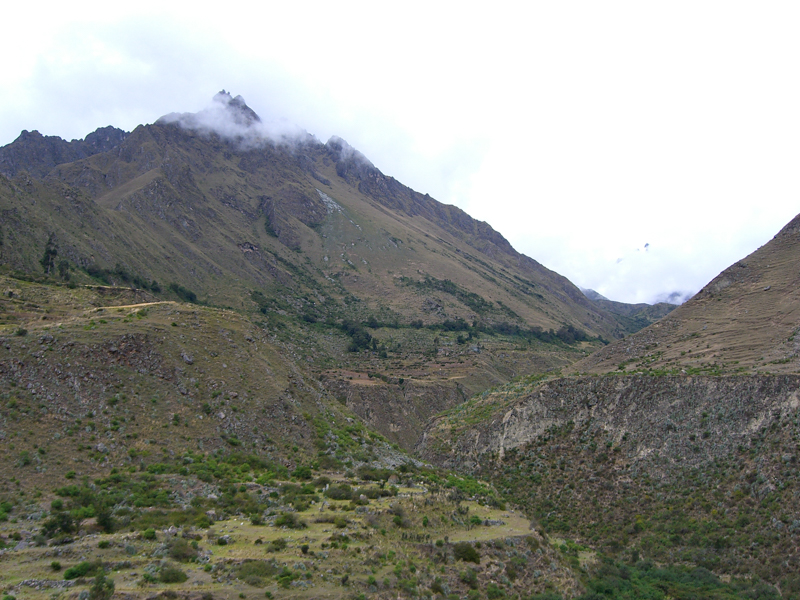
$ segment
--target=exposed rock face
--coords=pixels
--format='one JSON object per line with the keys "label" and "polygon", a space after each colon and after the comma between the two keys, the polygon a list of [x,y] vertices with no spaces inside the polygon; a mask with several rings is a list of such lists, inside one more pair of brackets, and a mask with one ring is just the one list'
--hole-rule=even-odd
{"label": "exposed rock face", "polygon": [[397,443],[406,450],[412,450],[419,439],[429,419],[436,414],[463,402],[466,394],[457,383],[441,382],[407,381],[403,385],[378,383],[360,384],[338,379],[330,379],[323,382],[332,393],[369,426],[375,429],[391,441]]}
{"label": "exposed rock face", "polygon": [[797,440],[800,436],[800,376],[650,377],[640,375],[559,379],[541,384],[514,398],[513,386],[455,408],[428,428],[418,450],[424,459],[491,479],[547,530],[616,555],[635,552],[659,562],[685,561],[723,574],[755,574],[769,582],[796,586],[799,567],[800,506]]}
{"label": "exposed rock face", "polygon": [[572,423],[576,429],[586,426],[603,432],[605,439],[617,444],[624,436],[632,441],[626,445],[626,460],[631,463],[654,460],[688,466],[726,456],[756,433],[769,428],[773,422],[800,414],[800,375],[779,376],[699,377],[631,377],[613,376],[560,379],[542,384],[504,410],[495,412],[490,419],[465,430],[454,440],[446,440],[446,429],[456,417],[446,417],[434,422],[427,431],[418,449],[423,457],[448,467],[463,467],[466,458],[474,466],[491,458],[501,460],[507,451],[531,442],[553,429]]}

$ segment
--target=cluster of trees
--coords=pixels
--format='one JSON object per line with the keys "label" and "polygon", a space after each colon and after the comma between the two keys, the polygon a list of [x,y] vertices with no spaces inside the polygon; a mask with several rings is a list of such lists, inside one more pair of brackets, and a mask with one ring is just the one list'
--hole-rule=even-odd
{"label": "cluster of trees", "polygon": [[341,323],[340,328],[343,332],[350,336],[351,340],[348,350],[352,352],[356,352],[363,349],[369,349],[373,344],[373,338],[361,323],[346,319]]}
{"label": "cluster of trees", "polygon": [[[504,322],[488,325],[475,322],[471,325],[461,317],[454,319],[447,319],[443,322],[424,326],[421,320],[413,321],[407,326],[413,328],[424,328],[449,332],[466,332],[467,336],[460,335],[457,343],[465,343],[475,337],[480,333],[490,335],[498,334],[519,337],[530,341],[535,340],[549,344],[561,343],[570,345],[591,339],[586,332],[571,325],[566,325],[556,330],[551,329],[545,330],[540,327],[524,328],[516,324],[511,324]],[[402,327],[394,320],[391,325],[379,322],[374,316],[363,322],[346,319],[339,325],[339,329],[352,338],[348,350],[354,352],[366,349],[379,350],[378,340],[371,335],[367,328],[391,327],[396,328]]]}
{"label": "cluster of trees", "polygon": [[117,285],[124,284],[131,285],[138,289],[148,290],[154,293],[160,293],[162,289],[156,280],[149,281],[137,274],[131,274],[123,267],[118,262],[113,269],[104,269],[93,263],[83,269],[88,275],[108,285]]}
{"label": "cluster of trees", "polygon": [[587,341],[591,339],[584,331],[571,325],[563,326],[555,331],[553,329],[545,330],[538,326],[526,329],[514,324],[510,324],[506,322],[502,322],[491,326],[480,328],[487,333],[495,333],[525,338],[529,340],[535,339],[544,343],[552,344],[560,342],[571,345],[583,341]]}
{"label": "cluster of trees", "polygon": [[170,291],[176,294],[182,301],[192,303],[197,303],[198,301],[196,293],[189,289],[183,286],[176,283],[171,283],[169,286]]}
{"label": "cluster of trees", "polygon": [[473,292],[469,292],[448,279],[440,280],[427,275],[423,281],[417,281],[408,277],[402,277],[400,281],[406,285],[411,285],[421,290],[433,290],[449,294],[477,313],[480,314],[493,310],[494,307],[492,302],[488,301],[481,296]]}
{"label": "cluster of trees", "polygon": [[[82,268],[87,275],[107,285],[129,285],[137,289],[146,290],[159,294],[163,291],[159,283],[155,280],[149,280],[135,273],[131,273],[118,262],[113,269],[102,268],[94,262]],[[54,234],[50,234],[42,256],[39,262],[47,276],[54,274],[57,269],[60,278],[65,281],[70,281],[70,271],[73,267],[66,259],[56,263],[58,249]],[[184,302],[197,303],[198,301],[196,293],[189,289],[177,283],[171,283],[167,288]],[[266,312],[266,299],[262,294],[258,293],[264,304],[260,304],[262,312]]]}

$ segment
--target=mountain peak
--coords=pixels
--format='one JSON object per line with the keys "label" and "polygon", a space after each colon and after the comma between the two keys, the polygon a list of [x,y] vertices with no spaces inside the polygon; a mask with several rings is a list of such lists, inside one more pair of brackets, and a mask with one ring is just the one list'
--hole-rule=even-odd
{"label": "mountain peak", "polygon": [[216,134],[223,138],[246,147],[257,147],[269,142],[290,143],[309,138],[309,134],[301,128],[284,120],[269,121],[265,122],[246,103],[241,95],[234,96],[224,89],[214,95],[209,106],[196,113],[171,113],[163,116],[157,120],[156,124],[175,124],[182,128],[205,134]]}
{"label": "mountain peak", "polygon": [[240,94],[233,98],[230,93],[223,89],[212,98],[213,102],[223,107],[230,115],[232,120],[237,124],[248,127],[255,123],[262,123],[261,119],[246,103],[243,97]]}

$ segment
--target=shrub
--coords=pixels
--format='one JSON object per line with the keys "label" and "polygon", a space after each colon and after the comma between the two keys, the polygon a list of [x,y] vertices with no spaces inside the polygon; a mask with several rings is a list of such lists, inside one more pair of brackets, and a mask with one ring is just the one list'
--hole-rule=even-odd
{"label": "shrub", "polygon": [[171,283],[168,288],[179,297],[182,301],[190,303],[197,303],[197,297],[195,293],[187,288],[176,283]]}
{"label": "shrub", "polygon": [[185,572],[173,565],[164,565],[159,572],[158,579],[163,583],[184,583],[188,578]]}
{"label": "shrub", "polygon": [[454,556],[457,560],[461,560],[465,562],[472,562],[478,564],[480,563],[480,556],[477,550],[468,542],[458,542],[453,547],[453,552]]}
{"label": "shrub", "polygon": [[154,529],[152,528],[147,528],[142,534],[143,539],[150,540],[155,540],[156,538],[156,533]]}
{"label": "shrub", "polygon": [[88,562],[90,561],[84,561],[67,569],[64,574],[64,579],[69,580],[76,579],[80,577],[93,576],[103,567],[99,561]]}
{"label": "shrub", "polygon": [[182,562],[188,561],[198,556],[198,552],[184,538],[176,537],[168,543],[168,556],[173,559]]}
{"label": "shrub", "polygon": [[436,577],[430,587],[431,591],[436,594],[444,595],[445,593],[442,580],[438,577]]}
{"label": "shrub", "polygon": [[106,533],[113,533],[116,524],[110,509],[102,507],[95,510],[96,521],[98,526]]}
{"label": "shrub", "polygon": [[275,552],[284,550],[287,546],[287,542],[284,538],[279,538],[272,541],[268,544],[266,548],[267,552]]}
{"label": "shrub", "polygon": [[293,572],[285,566],[279,575],[278,574],[277,580],[278,584],[283,588],[288,589],[292,581],[299,578],[299,575]]}
{"label": "shrub", "polygon": [[332,486],[325,492],[325,496],[326,496],[334,500],[348,500],[352,499],[353,492],[351,487],[346,484],[341,484],[337,486]]}
{"label": "shrub", "polygon": [[236,574],[237,578],[254,587],[259,587],[264,584],[264,580],[272,577],[279,571],[273,561],[251,560],[245,560],[236,570]]}
{"label": "shrub", "polygon": [[46,536],[52,537],[55,533],[60,532],[67,534],[74,532],[76,529],[75,519],[67,512],[58,512],[50,517],[43,523],[42,530]]}
{"label": "shrub", "polygon": [[459,575],[460,580],[471,588],[476,589],[478,585],[477,573],[472,569],[467,569],[467,571],[462,571]]}
{"label": "shrub", "polygon": [[331,483],[330,477],[325,476],[321,476],[317,478],[312,482],[315,488],[323,488]]}
{"label": "shrub", "polygon": [[312,472],[310,466],[299,466],[292,472],[292,476],[298,479],[303,480],[308,480],[312,479]]}
{"label": "shrub", "polygon": [[283,513],[276,519],[275,524],[277,526],[285,526],[291,529],[302,529],[307,527],[306,523],[298,518],[295,513]]}
{"label": "shrub", "polygon": [[56,571],[60,571],[62,567],[61,563],[58,561],[52,561],[50,565],[51,570]]}
{"label": "shrub", "polygon": [[490,600],[495,600],[506,597],[506,592],[495,583],[489,583],[486,590],[487,598]]}

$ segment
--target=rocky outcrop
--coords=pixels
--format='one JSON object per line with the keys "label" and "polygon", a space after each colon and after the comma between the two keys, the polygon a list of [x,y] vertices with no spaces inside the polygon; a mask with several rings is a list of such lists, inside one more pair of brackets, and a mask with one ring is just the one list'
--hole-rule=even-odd
{"label": "rocky outcrop", "polygon": [[554,429],[566,426],[599,430],[612,445],[626,437],[627,459],[633,461],[656,459],[688,466],[728,455],[741,444],[748,444],[752,436],[787,417],[794,419],[800,414],[800,376],[685,377],[605,376],[560,379],[543,383],[503,410],[494,412],[488,419],[461,431],[457,437],[450,436],[452,421],[463,417],[449,415],[434,421],[424,434],[417,452],[424,458],[447,467],[463,467],[465,463],[476,465],[489,459],[501,460],[507,451],[535,441]]}
{"label": "rocky outcrop", "polygon": [[369,426],[408,451],[412,450],[420,438],[426,424],[431,417],[464,401],[465,393],[460,385],[454,382],[428,382],[417,380],[409,380],[402,383],[385,383],[381,381],[353,382],[349,380],[331,378],[322,381],[326,388]]}
{"label": "rocky outcrop", "polygon": [[72,162],[110,150],[122,143],[128,134],[122,130],[110,126],[97,129],[83,140],[73,140],[68,142],[56,136],[44,136],[37,131],[22,131],[20,135],[14,142],[0,149],[0,173],[11,178],[21,171],[26,171],[31,175],[38,178],[44,177],[57,165]]}

